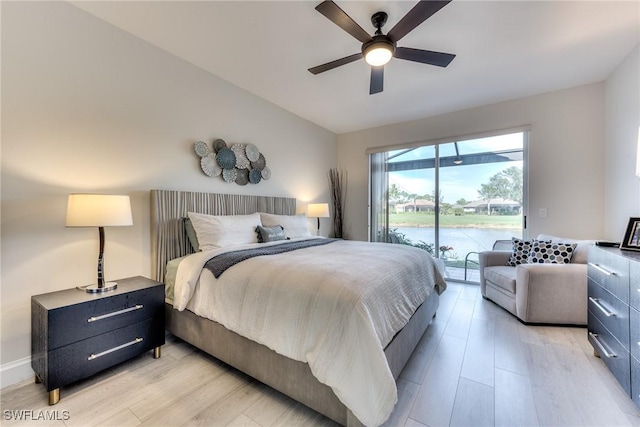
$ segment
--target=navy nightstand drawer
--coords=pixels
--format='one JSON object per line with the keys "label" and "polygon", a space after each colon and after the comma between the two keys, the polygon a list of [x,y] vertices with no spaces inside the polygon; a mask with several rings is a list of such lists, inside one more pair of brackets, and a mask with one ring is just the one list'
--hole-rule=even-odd
{"label": "navy nightstand drawer", "polygon": [[163,310],[164,290],[162,286],[145,289],[109,297],[105,297],[86,303],[72,305],[49,311],[49,326],[48,335],[49,350],[51,350],[82,340],[147,319],[160,316]]}
{"label": "navy nightstand drawer", "polygon": [[49,375],[45,382],[48,391],[58,388],[75,381],[92,375],[154,348],[164,344],[164,322],[159,319],[150,319],[115,330],[53,350],[49,354]]}

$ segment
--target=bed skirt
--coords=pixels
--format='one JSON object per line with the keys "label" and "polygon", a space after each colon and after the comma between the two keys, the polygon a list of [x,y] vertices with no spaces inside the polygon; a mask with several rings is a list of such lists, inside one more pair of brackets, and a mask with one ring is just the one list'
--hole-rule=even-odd
{"label": "bed skirt", "polygon": [[[313,375],[307,364],[283,356],[264,346],[232,332],[218,323],[196,315],[188,310],[178,311],[169,303],[165,303],[166,321],[166,329],[175,336],[195,346],[222,361],[343,425],[350,426],[362,425],[335,395],[331,388],[319,382]],[[434,290],[417,310],[407,324],[393,339],[385,349],[385,354],[394,378],[398,377],[435,314],[439,303],[439,296]]]}

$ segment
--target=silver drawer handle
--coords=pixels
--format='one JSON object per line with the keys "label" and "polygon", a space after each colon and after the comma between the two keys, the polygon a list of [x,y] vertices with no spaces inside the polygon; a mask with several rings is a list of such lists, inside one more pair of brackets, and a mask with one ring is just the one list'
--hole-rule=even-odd
{"label": "silver drawer handle", "polygon": [[95,354],[91,354],[88,358],[89,361],[96,359],[103,356],[122,349],[141,342],[144,341],[142,340],[144,339],[139,337],[134,340],[129,342],[105,351]]}
{"label": "silver drawer handle", "polygon": [[91,322],[92,322],[119,315],[138,310],[143,308],[143,304],[138,304],[134,306],[126,309],[125,309],[113,312],[98,316],[91,317],[86,321]]}
{"label": "silver drawer handle", "polygon": [[615,313],[608,310],[602,305],[601,304],[598,299],[592,297],[588,297],[589,301],[591,301],[605,316],[609,317],[616,316],[616,314]]}
{"label": "silver drawer handle", "polygon": [[598,334],[595,334],[589,331],[589,335],[594,341],[600,349],[602,354],[608,358],[615,358],[618,356],[614,353],[609,352],[607,348],[599,341],[599,338]]}
{"label": "silver drawer handle", "polygon": [[608,276],[614,275],[616,274],[604,268],[597,264],[589,262],[588,265],[592,266],[594,268],[604,274]]}

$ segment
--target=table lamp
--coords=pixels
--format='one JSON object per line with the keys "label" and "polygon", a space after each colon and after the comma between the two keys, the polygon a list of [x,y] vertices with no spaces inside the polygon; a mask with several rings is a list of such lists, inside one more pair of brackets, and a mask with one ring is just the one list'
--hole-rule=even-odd
{"label": "table lamp", "polygon": [[105,240],[104,235],[104,226],[129,226],[133,224],[129,195],[69,194],[66,221],[66,227],[98,227],[99,235],[99,253],[97,271],[97,284],[79,287],[90,293],[99,293],[117,289],[117,282],[105,282],[103,274],[103,257]]}
{"label": "table lamp", "polygon": [[329,217],[329,207],[328,203],[319,203],[315,204],[309,204],[307,210],[307,217],[313,217],[317,218],[317,234],[319,234],[320,226],[320,218],[325,218]]}

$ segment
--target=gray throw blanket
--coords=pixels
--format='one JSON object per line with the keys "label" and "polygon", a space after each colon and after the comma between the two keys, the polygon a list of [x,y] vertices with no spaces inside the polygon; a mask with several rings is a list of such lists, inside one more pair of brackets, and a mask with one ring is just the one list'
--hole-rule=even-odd
{"label": "gray throw blanket", "polygon": [[205,263],[204,267],[211,271],[216,279],[229,268],[245,260],[259,256],[279,254],[305,248],[329,244],[340,239],[313,239],[311,240],[306,240],[290,242],[261,248],[255,248],[235,251],[225,253],[215,256]]}

